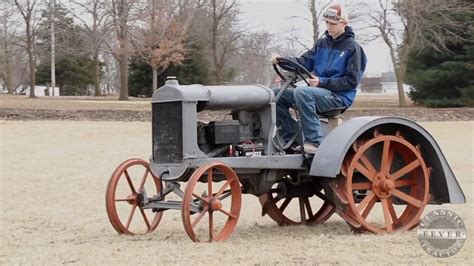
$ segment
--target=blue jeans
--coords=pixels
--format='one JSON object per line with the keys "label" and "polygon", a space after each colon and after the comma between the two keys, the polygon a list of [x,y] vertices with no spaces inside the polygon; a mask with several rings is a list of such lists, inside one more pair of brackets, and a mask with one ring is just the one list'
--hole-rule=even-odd
{"label": "blue jeans", "polygon": [[[319,87],[299,86],[295,88],[289,87],[277,103],[277,125],[281,128],[279,132],[281,138],[287,143],[293,135],[298,133],[298,125],[289,112],[289,108],[293,108],[294,104],[298,108],[302,125],[304,138],[304,143],[311,143],[319,146],[323,137],[321,127],[321,125],[318,114],[330,111],[336,109],[345,109],[347,108],[340,97],[329,90]],[[277,95],[281,88],[275,88],[273,92]]]}

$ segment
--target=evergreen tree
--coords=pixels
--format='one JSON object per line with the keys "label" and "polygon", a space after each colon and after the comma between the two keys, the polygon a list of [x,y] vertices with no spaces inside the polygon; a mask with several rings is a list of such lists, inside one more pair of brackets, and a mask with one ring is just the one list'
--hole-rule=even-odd
{"label": "evergreen tree", "polygon": [[[92,84],[93,82],[94,64],[92,60],[88,58],[75,56],[71,57],[61,57],[56,62],[56,79],[57,85],[60,89],[60,95],[89,95],[92,93],[87,90],[88,85]],[[47,84],[50,82],[51,64],[48,62],[44,62],[37,67],[36,78],[38,84]]]}
{"label": "evergreen tree", "polygon": [[[162,74],[158,76],[158,87],[164,86],[167,76],[176,76],[178,79],[180,84],[184,85],[193,84],[209,84],[210,82],[209,66],[201,50],[196,43],[191,49],[189,49],[185,59],[181,65],[172,65],[165,70]],[[129,95],[136,97],[141,95],[149,97],[153,94],[152,87],[152,71],[148,64],[136,58],[132,58],[129,69],[130,73],[129,78]]]}
{"label": "evergreen tree", "polygon": [[408,84],[412,85],[413,89],[409,94],[410,98],[417,103],[431,107],[448,107],[473,106],[474,102],[474,29],[470,22],[474,20],[474,14],[460,16],[457,18],[461,24],[466,26],[452,28],[453,31],[458,31],[464,40],[451,40],[446,43],[446,51],[440,51],[426,50],[423,52],[413,51],[407,65],[407,69],[406,80]]}
{"label": "evergreen tree", "polygon": [[[56,81],[57,85],[60,89],[61,95],[83,95],[88,94],[87,89],[88,84],[93,84],[94,66],[89,54],[84,51],[88,51],[86,42],[80,27],[74,23],[73,19],[62,5],[57,4],[55,10],[54,16],[55,22],[55,56]],[[38,26],[37,35],[37,42],[39,62],[37,69],[36,76],[37,84],[46,85],[50,84],[51,58],[51,9],[46,8],[42,14],[42,19]]]}

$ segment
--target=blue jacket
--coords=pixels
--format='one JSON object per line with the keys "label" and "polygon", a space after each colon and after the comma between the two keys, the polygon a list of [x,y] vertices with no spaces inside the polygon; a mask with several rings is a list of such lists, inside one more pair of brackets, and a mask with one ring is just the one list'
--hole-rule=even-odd
{"label": "blue jacket", "polygon": [[[320,87],[327,89],[340,96],[348,108],[353,103],[356,93],[356,89],[361,80],[367,64],[367,58],[362,48],[354,39],[355,36],[352,28],[347,26],[344,32],[334,40],[327,30],[324,35],[311,50],[308,51],[298,58],[293,58],[314,74],[320,79]],[[289,67],[282,66],[284,69]]]}

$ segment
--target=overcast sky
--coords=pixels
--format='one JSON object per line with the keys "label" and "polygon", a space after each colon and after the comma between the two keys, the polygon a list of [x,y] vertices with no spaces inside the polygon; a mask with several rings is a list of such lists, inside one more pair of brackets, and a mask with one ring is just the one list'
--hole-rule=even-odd
{"label": "overcast sky", "polygon": [[[310,15],[309,11],[305,5],[306,0],[296,1],[298,0],[238,0],[240,5],[241,17],[244,23],[248,23],[248,27],[253,31],[264,30],[284,38],[289,36],[286,29],[297,27],[302,29],[297,34],[301,36],[301,41],[309,46],[311,45],[312,31],[311,24],[301,19],[289,19],[293,16],[299,16],[309,19]],[[380,41],[375,41],[371,43],[363,45],[364,50],[368,58],[368,63],[366,72],[368,76],[380,75],[381,72],[386,72],[392,69],[388,48]],[[297,56],[295,55],[288,55],[289,56]],[[344,3],[344,1],[339,2]]]}

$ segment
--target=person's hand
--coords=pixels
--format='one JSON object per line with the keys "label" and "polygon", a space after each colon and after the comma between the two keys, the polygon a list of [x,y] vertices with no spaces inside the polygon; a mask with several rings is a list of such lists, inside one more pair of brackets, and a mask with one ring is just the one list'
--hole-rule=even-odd
{"label": "person's hand", "polygon": [[307,80],[310,85],[310,86],[314,87],[318,87],[320,82],[320,81],[319,77],[312,75],[310,76],[312,77]]}
{"label": "person's hand", "polygon": [[273,65],[274,63],[274,65],[279,63],[277,59],[278,57],[282,57],[280,55],[276,54],[272,54],[271,57],[271,61]]}

